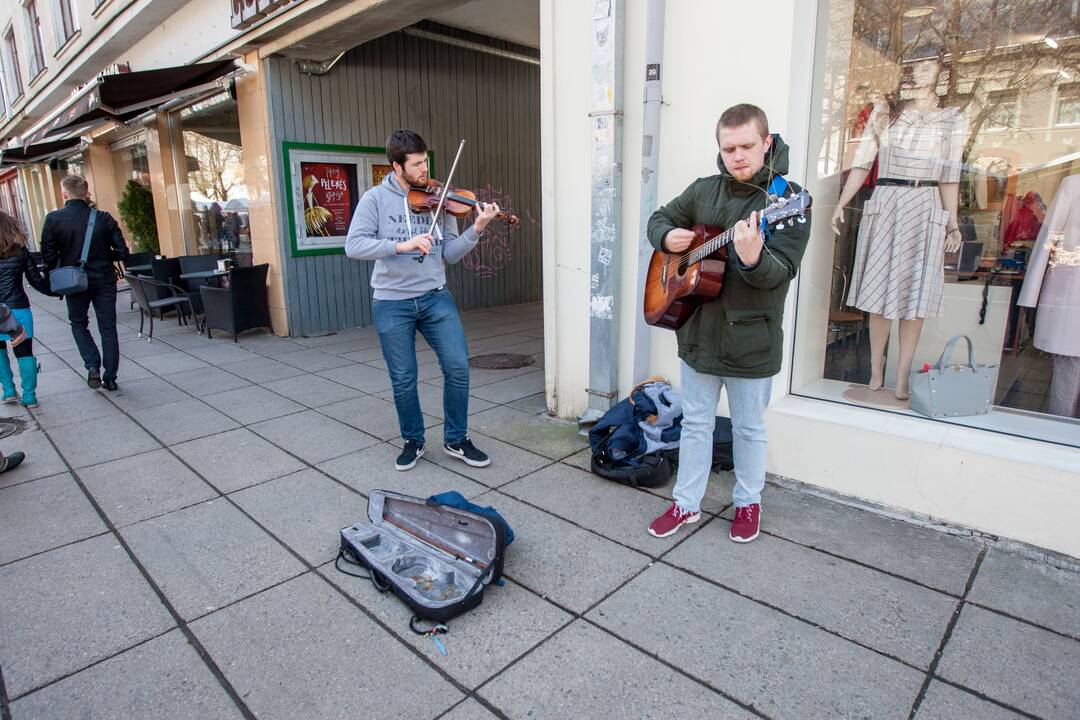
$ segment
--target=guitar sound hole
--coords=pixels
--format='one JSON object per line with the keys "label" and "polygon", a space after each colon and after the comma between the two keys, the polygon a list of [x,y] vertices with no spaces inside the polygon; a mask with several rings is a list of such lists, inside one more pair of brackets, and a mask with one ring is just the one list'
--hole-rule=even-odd
{"label": "guitar sound hole", "polygon": [[688,260],[683,259],[679,264],[677,270],[677,274],[681,277],[685,275],[688,269],[689,265]]}

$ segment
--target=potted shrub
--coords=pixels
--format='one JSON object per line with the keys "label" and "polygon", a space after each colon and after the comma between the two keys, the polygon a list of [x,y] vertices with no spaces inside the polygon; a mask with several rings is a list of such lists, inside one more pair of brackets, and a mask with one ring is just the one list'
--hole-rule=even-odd
{"label": "potted shrub", "polygon": [[118,204],[119,212],[124,225],[131,236],[130,240],[136,252],[149,251],[159,252],[159,244],[152,192],[149,188],[133,180],[128,180]]}

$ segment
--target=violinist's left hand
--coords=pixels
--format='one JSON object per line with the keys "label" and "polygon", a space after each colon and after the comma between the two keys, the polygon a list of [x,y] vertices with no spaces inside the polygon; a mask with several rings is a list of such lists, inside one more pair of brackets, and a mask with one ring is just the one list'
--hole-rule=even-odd
{"label": "violinist's left hand", "polygon": [[477,217],[474,224],[474,229],[478,234],[484,232],[489,222],[493,219],[500,213],[500,209],[497,203],[485,203],[477,201],[476,206]]}

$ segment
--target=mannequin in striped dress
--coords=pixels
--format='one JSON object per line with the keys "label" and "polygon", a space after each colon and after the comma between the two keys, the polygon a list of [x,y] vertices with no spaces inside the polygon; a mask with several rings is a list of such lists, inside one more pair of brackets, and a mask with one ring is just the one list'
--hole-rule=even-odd
{"label": "mannequin in striped dress", "polygon": [[945,65],[939,57],[916,61],[901,86],[910,96],[893,116],[885,106],[876,108],[868,121],[831,224],[838,235],[844,222],[843,211],[864,183],[876,157],[879,177],[873,194],[863,209],[847,304],[870,313],[871,370],[870,389],[876,391],[883,387],[885,351],[893,320],[899,320],[899,362],[895,395],[898,400],[909,400],[909,380],[912,361],[925,318],[942,315],[945,253],[958,250],[962,241],[957,221],[962,150],[966,132],[963,115],[955,108],[941,108],[936,88]]}

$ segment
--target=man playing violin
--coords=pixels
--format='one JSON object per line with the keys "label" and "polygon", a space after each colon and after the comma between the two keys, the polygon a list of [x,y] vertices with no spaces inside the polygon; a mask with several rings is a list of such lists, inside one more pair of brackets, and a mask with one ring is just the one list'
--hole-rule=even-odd
{"label": "man playing violin", "polygon": [[373,289],[372,314],[390,376],[401,436],[405,444],[394,465],[399,472],[413,468],[425,451],[425,430],[417,389],[418,374],[415,339],[418,330],[437,355],[443,375],[444,452],[472,466],[481,467],[491,464],[487,455],[474,446],[467,433],[469,378],[466,341],[455,301],[446,287],[444,264],[459,262],[477,243],[489,223],[501,211],[496,204],[476,203],[477,219],[464,233],[459,234],[456,219],[444,213],[433,227],[433,212],[416,213],[409,207],[408,190],[427,187],[429,180],[428,149],[424,140],[411,130],[397,129],[387,137],[386,152],[393,169],[379,185],[367,191],[358,202],[344,247],[349,258],[375,261],[370,283]]}
{"label": "man playing violin", "polygon": [[774,179],[788,171],[788,148],[777,134],[770,134],[765,113],[756,106],[741,103],[724,111],[716,128],[719,174],[696,180],[681,195],[653,213],[648,225],[648,239],[658,251],[678,256],[689,248],[695,234],[689,228],[698,223],[723,228],[736,228],[719,296],[702,304],[677,332],[683,407],[678,470],[672,506],[649,525],[649,532],[656,537],[669,537],[683,525],[697,522],[711,467],[715,414],[722,388],[726,387],[731,414],[736,482],[733,493],[735,516],[729,537],[735,542],[750,542],[760,533],[761,493],[765,484],[767,439],[764,415],[770,397],[772,377],[780,371],[783,345],[781,328],[785,297],[805,250],[810,228],[809,221],[773,230],[765,243],[756,212],[769,204],[769,190],[779,191]]}

